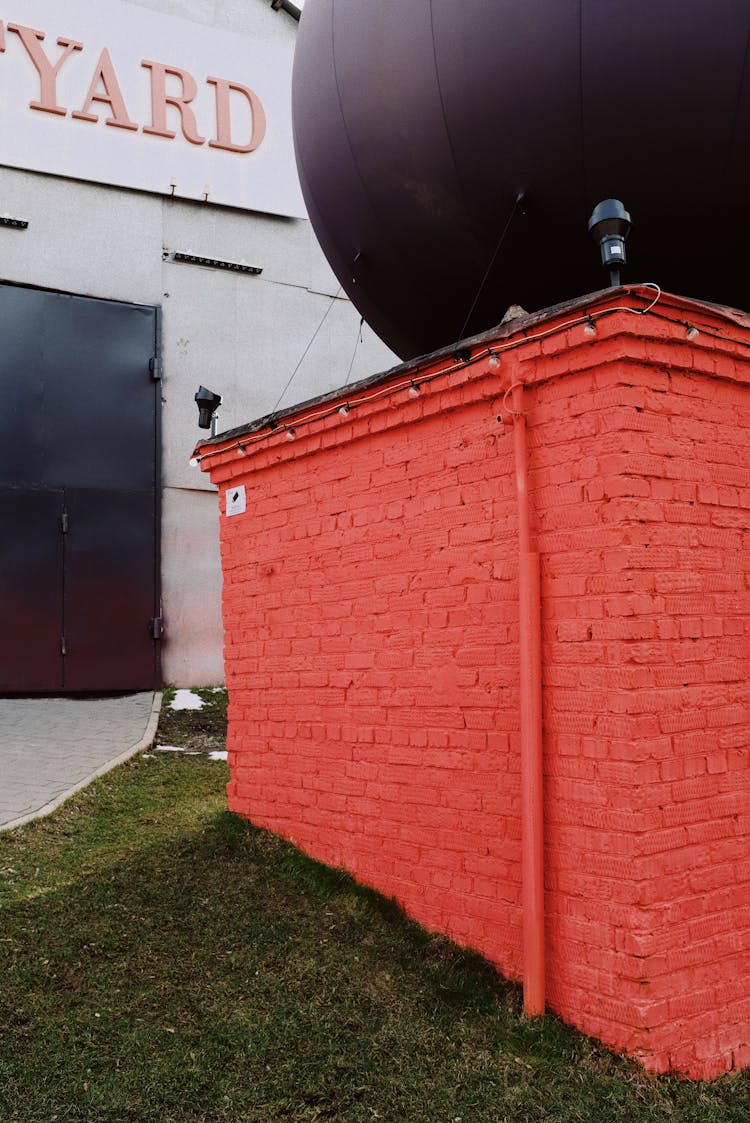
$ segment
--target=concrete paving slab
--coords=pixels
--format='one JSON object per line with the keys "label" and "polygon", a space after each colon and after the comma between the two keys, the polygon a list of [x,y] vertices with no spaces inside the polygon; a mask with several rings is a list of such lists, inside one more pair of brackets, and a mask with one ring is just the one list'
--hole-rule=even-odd
{"label": "concrete paving slab", "polygon": [[161,703],[161,694],[149,691],[106,698],[0,698],[0,831],[7,830],[49,813],[78,790],[150,744],[155,735]]}

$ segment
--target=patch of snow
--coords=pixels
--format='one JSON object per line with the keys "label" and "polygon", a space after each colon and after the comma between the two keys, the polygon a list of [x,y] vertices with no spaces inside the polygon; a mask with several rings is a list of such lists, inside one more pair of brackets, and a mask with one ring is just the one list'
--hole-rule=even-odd
{"label": "patch of snow", "polygon": [[221,760],[226,761],[228,757],[227,751],[212,751],[208,754],[211,760],[217,761]]}
{"label": "patch of snow", "polygon": [[173,700],[169,707],[174,710],[198,710],[203,708],[203,700],[190,689],[178,689]]}
{"label": "patch of snow", "polygon": [[157,744],[155,747],[156,751],[180,753],[188,755],[199,755],[197,750],[190,750],[184,747]]}

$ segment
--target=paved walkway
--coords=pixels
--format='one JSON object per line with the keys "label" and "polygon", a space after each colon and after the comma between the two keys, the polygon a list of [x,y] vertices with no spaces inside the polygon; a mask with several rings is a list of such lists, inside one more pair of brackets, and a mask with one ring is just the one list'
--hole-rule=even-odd
{"label": "paved walkway", "polygon": [[72,794],[149,744],[155,735],[161,698],[159,693],[146,692],[124,696],[90,699],[54,698],[0,698],[0,831],[9,829],[51,812]]}

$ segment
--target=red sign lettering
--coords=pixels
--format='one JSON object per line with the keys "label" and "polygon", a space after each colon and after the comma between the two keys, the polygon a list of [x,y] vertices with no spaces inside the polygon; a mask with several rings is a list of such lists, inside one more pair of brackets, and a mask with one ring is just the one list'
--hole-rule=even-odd
{"label": "red sign lettering", "polygon": [[[69,116],[78,121],[98,123],[100,116],[94,111],[96,106],[105,106],[109,113],[104,119],[106,125],[132,132],[140,130],[145,134],[172,140],[178,136],[175,126],[178,120],[182,136],[191,144],[199,146],[207,142],[200,133],[193,105],[200,94],[193,74],[183,68],[147,59],[142,60],[141,66],[150,73],[150,123],[141,126],[131,118],[109,49],[105,47],[100,53],[80,109],[71,112]],[[241,154],[253,152],[261,145],[266,133],[266,116],[262,102],[250,88],[238,82],[212,76],[206,78],[206,84],[212,87],[215,107],[216,136],[208,142],[210,148]],[[84,50],[84,44],[70,38],[58,37],[55,43],[60,50],[55,61],[51,60],[43,47],[45,32],[16,23],[7,23],[7,30],[17,36],[35,70],[39,85],[39,98],[29,102],[29,108],[64,117],[68,115],[68,109],[59,103],[57,84],[59,74],[71,56]],[[249,109],[249,122],[233,131],[232,109],[244,104],[246,120]],[[0,20],[0,53],[6,52],[5,25]]]}
{"label": "red sign lettering", "polygon": [[[99,117],[91,112],[92,104],[96,101],[109,106],[113,116],[105,118],[108,125],[133,131],[138,129],[138,125],[129,118],[120,86],[108,51],[106,47],[102,52],[90,84],[82,110],[72,113],[72,117],[76,119],[97,122]],[[103,88],[101,92],[97,92],[100,84]]]}
{"label": "red sign lettering", "polygon": [[57,45],[64,49],[53,67],[40,45],[45,38],[45,33],[25,26],[9,23],[7,31],[17,33],[38,75],[40,84],[40,100],[29,102],[30,108],[64,116],[68,110],[57,104],[57,76],[64,63],[73,52],[83,50],[83,44],[63,37],[57,38]]}
{"label": "red sign lettering", "polygon": [[[179,68],[148,60],[143,60],[141,65],[151,71],[151,105],[152,121],[151,126],[144,126],[143,133],[174,139],[177,134],[167,128],[167,106],[171,105],[178,110],[183,134],[190,143],[198,145],[205,143],[205,138],[199,135],[195,116],[189,106],[197,94],[197,85],[192,75],[188,72]],[[166,93],[166,79],[167,75],[177,78],[181,84],[182,96]]]}
{"label": "red sign lettering", "polygon": [[[235,152],[245,153],[253,151],[262,143],[266,130],[266,119],[262,104],[256,94],[245,86],[222,79],[209,77],[206,82],[215,86],[216,101],[217,137],[209,142],[209,147]],[[249,141],[244,145],[233,143],[231,135],[231,112],[230,97],[232,90],[246,99],[251,111],[251,131]]]}

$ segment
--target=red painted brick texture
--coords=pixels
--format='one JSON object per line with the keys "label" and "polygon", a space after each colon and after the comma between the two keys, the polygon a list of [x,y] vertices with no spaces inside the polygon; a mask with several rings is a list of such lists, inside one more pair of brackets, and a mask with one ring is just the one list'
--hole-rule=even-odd
{"label": "red painted brick texture", "polygon": [[[513,381],[525,382],[533,526],[542,561],[547,956],[547,1002],[561,1017],[657,1070],[707,1078],[750,1061],[750,332],[743,319],[669,296],[647,315],[609,311],[606,298],[495,336],[500,362],[483,359],[422,385],[416,400],[405,389],[308,424],[300,409],[292,442],[281,433],[248,444],[245,457],[228,440],[200,450],[219,489],[245,484],[248,512],[221,520],[227,679],[230,695],[230,807],[398,900],[420,922],[480,951],[512,978],[521,974],[517,511],[511,427],[505,392]],[[405,368],[416,382],[451,364],[445,356]],[[643,309],[646,300],[626,291],[619,301]],[[402,368],[376,389],[405,383]],[[597,333],[583,331],[591,312]]]}

